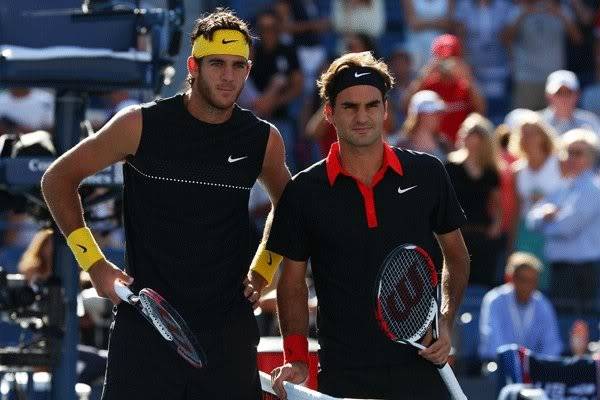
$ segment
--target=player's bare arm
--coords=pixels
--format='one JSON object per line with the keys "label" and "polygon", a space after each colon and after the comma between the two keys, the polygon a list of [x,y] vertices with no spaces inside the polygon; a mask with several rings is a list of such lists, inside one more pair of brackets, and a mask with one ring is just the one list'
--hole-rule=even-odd
{"label": "player's bare arm", "polygon": [[[281,268],[281,275],[278,282],[277,289],[277,300],[280,330],[283,337],[294,335],[308,336],[309,317],[308,304],[308,290],[305,278],[307,266],[307,262],[303,261],[294,261],[284,257]],[[286,399],[286,395],[283,385],[283,381],[289,381],[295,383],[302,383],[307,379],[308,373],[308,365],[303,362],[289,362],[272,370],[272,378],[273,388],[282,399]]]}
{"label": "player's bare arm", "polygon": [[[276,127],[272,126],[270,132],[261,173],[258,179],[269,195],[272,205],[271,211],[268,216],[263,234],[262,242],[252,263],[253,267],[259,260],[260,252],[264,251],[264,245],[267,241],[276,205],[286,185],[289,181],[291,177],[290,173],[285,163],[285,149],[283,140],[279,132]],[[262,291],[268,283],[264,277],[251,268],[245,286],[245,296],[255,305]]]}
{"label": "player's bare arm", "polygon": [[[81,201],[78,191],[79,186],[85,178],[119,161],[124,160],[127,156],[136,152],[141,137],[142,123],[141,111],[139,107],[131,107],[123,110],[114,117],[96,134],[85,139],[54,161],[43,176],[41,184],[43,195],[53,217],[61,231],[66,236],[85,225]],[[115,278],[127,283],[131,283],[131,278],[105,259],[101,259],[89,268],[91,279],[96,289],[101,296],[109,297],[114,303],[118,303],[119,299],[114,292],[113,285]]]}
{"label": "player's bare arm", "polygon": [[434,342],[425,350],[420,351],[420,355],[432,362],[438,364],[442,364],[446,362],[451,348],[451,338],[455,317],[463,297],[463,294],[468,282],[469,270],[469,255],[460,230],[458,229],[445,234],[436,235],[444,257],[444,264],[442,274],[442,294],[440,310],[441,314],[439,330],[439,338]]}

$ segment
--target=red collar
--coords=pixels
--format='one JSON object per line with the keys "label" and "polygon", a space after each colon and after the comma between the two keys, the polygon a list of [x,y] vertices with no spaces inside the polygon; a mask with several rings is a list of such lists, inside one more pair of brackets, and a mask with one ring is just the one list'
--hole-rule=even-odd
{"label": "red collar", "polygon": [[[334,142],[331,146],[326,161],[326,166],[328,181],[332,187],[338,175],[342,174],[348,176],[352,176],[341,166],[339,151],[339,142]],[[378,176],[382,176],[390,168],[398,174],[403,176],[403,169],[400,161],[397,155],[391,146],[384,142],[383,146],[384,146],[383,160],[382,165],[375,175]]]}

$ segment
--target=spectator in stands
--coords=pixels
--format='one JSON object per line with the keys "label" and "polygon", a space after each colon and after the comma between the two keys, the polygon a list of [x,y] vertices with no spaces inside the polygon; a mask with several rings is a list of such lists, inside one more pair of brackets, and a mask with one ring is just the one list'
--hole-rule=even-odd
{"label": "spectator in stands", "polygon": [[394,87],[388,93],[388,113],[390,113],[393,120],[393,129],[395,130],[400,128],[405,121],[406,113],[402,106],[402,101],[406,94],[409,85],[413,77],[413,64],[411,55],[405,45],[397,45],[390,56],[388,64],[395,81]]}
{"label": "spectator in stands", "polygon": [[564,134],[562,138],[564,155],[566,159],[565,168],[570,180],[568,184],[543,199],[528,213],[527,220],[529,227],[543,234],[545,238],[545,255],[552,268],[552,299],[559,310],[568,310],[580,313],[597,311],[598,276],[600,265],[600,184],[592,169],[598,156],[598,136],[589,130],[575,129]]}
{"label": "spectator in stands", "polygon": [[365,51],[369,51],[377,58],[379,58],[379,53],[374,39],[368,35],[364,33],[348,33],[343,36],[344,48],[344,53],[357,53]]}
{"label": "spectator in stands", "polygon": [[501,234],[499,240],[499,252],[496,267],[496,279],[499,283],[502,281],[508,255],[513,251],[509,246],[513,241],[511,236],[513,227],[518,216],[518,206],[516,200],[514,178],[515,178],[512,165],[518,158],[509,151],[508,147],[512,133],[511,128],[505,124],[500,124],[496,129],[494,133],[495,143],[499,158],[498,163],[498,169],[500,180],[500,201],[502,212]]}
{"label": "spectator in stands", "polygon": [[297,53],[301,68],[304,75],[305,93],[310,93],[314,85],[315,78],[321,66],[326,60],[327,55],[325,47],[321,42],[321,36],[331,28],[331,24],[329,18],[320,16],[318,6],[316,0],[276,0],[274,8],[282,27],[282,31],[291,36],[293,43],[297,49]]}
{"label": "spectator in stands", "polygon": [[[538,114],[530,110],[521,110],[518,114],[513,112],[515,128],[509,144],[512,153],[518,156],[519,160],[513,164],[513,168],[515,176],[514,183],[515,202],[519,210],[518,217],[514,219],[511,231],[509,247],[511,249],[532,253],[544,263],[544,238],[542,234],[531,230],[526,225],[525,221],[534,204],[546,196],[558,190],[562,184],[562,171],[555,144],[556,136],[552,128],[545,123]],[[550,268],[543,268],[541,274],[540,288],[545,291],[549,288],[550,278]]]}
{"label": "spectator in stands", "polygon": [[536,257],[529,253],[517,252],[509,257],[506,267],[506,275],[507,283],[491,290],[484,296],[481,307],[479,332],[480,331],[479,355],[484,360],[495,360],[497,348],[502,345],[514,343],[521,345],[541,355],[557,356],[561,353],[562,343],[560,338],[557,319],[553,307],[543,294],[537,290],[538,279],[542,264]]}
{"label": "spectator in stands", "polygon": [[586,110],[595,113],[596,116],[600,117],[600,9],[598,15],[597,41],[596,50],[594,54],[595,76],[595,81],[583,90],[581,101],[581,107]]}
{"label": "spectator in stands", "polygon": [[581,40],[579,43],[569,42],[566,47],[567,55],[567,69],[573,71],[579,78],[581,82],[581,86],[584,88],[595,80],[595,66],[593,62],[589,62],[594,58],[594,25],[595,13],[599,8],[600,4],[600,0],[569,0],[568,3],[572,9],[574,21],[581,33]]}
{"label": "spectator in stands", "polygon": [[54,97],[52,93],[41,89],[19,88],[12,88],[0,93],[0,134],[9,133],[22,133],[31,132],[37,130],[52,130],[54,122]]}
{"label": "spectator in stands", "polygon": [[479,87],[487,102],[487,114],[494,123],[499,123],[504,117],[508,110],[509,105],[507,100],[508,94],[507,82],[509,75],[509,64],[506,49],[500,39],[500,35],[507,24],[511,2],[507,0],[464,0],[457,3],[456,18],[458,23],[458,32],[465,46],[465,56],[472,68]]}
{"label": "spectator in stands", "polygon": [[545,90],[548,103],[548,107],[541,111],[542,118],[561,135],[569,130],[577,128],[583,128],[588,129],[600,136],[600,119],[591,112],[576,108],[580,93],[579,88],[580,88],[578,78],[573,72],[565,70],[553,71],[548,77]]}
{"label": "spectator in stands", "polygon": [[406,105],[414,93],[420,90],[431,90],[437,92],[445,103],[447,108],[441,124],[441,131],[452,145],[456,145],[457,132],[461,124],[470,112],[485,113],[485,100],[477,86],[470,67],[462,57],[462,47],[458,38],[453,35],[443,35],[436,38],[431,47],[432,56],[429,65],[422,70],[420,76],[410,84],[405,101]]}
{"label": "spectator in stands", "polygon": [[[332,23],[334,29],[337,34],[342,35],[349,33],[363,33],[375,39],[380,37],[384,33],[386,25],[386,16],[384,0],[334,0],[332,3]],[[341,45],[337,48],[341,50]]]}
{"label": "spectator in stands", "polygon": [[459,150],[449,154],[446,167],[456,192],[457,197],[467,217],[467,222],[461,229],[471,256],[469,283],[490,287],[496,285],[495,274],[498,250],[497,240],[501,234],[502,211],[500,203],[499,181],[497,157],[494,145],[494,129],[492,123],[481,115],[473,113],[463,122],[459,131]]}
{"label": "spectator in stands", "polygon": [[390,143],[399,147],[431,154],[445,162],[448,151],[448,144],[443,141],[439,132],[440,122],[446,106],[436,92],[425,90],[416,93],[411,99],[407,118],[399,134],[398,140],[395,144],[392,140],[388,140]]}
{"label": "spectator in stands", "polygon": [[589,354],[589,346],[588,348],[590,342],[589,327],[588,323],[584,320],[579,319],[574,321],[569,333],[569,345],[570,355],[575,356],[581,356]]}
{"label": "spectator in stands", "polygon": [[581,33],[574,21],[571,9],[565,4],[557,0],[524,0],[513,6],[509,14],[508,23],[502,35],[504,43],[508,46],[513,58],[512,78],[513,82],[513,107],[520,107],[536,110],[543,107],[544,89],[544,79],[553,71],[566,67],[565,52],[565,34],[574,43],[581,43]]}
{"label": "spectator in stands", "polygon": [[295,47],[283,44],[279,39],[280,31],[280,24],[275,13],[270,9],[259,14],[257,18],[257,24],[260,40],[254,48],[253,63],[249,80],[257,92],[256,98],[250,100],[251,108],[258,116],[269,119],[279,130],[283,138],[286,148],[287,164],[292,171],[296,170],[295,153],[296,134],[294,120],[289,105],[300,97],[303,89],[303,79]]}
{"label": "spectator in stands", "polygon": [[410,0],[401,0],[407,25],[406,34],[407,46],[412,56],[413,64],[415,71],[419,71],[426,66],[430,57],[430,53],[431,43],[439,36],[452,30],[454,24],[452,19],[454,14],[455,4],[455,0],[432,0],[428,1]]}

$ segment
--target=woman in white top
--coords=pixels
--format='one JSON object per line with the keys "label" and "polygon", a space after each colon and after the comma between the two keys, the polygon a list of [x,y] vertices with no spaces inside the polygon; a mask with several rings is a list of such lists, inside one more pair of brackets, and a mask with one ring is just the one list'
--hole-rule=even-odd
{"label": "woman in white top", "polygon": [[430,51],[431,45],[435,38],[440,35],[449,31],[453,28],[453,19],[455,4],[455,0],[401,0],[408,27],[406,33],[407,46],[412,55],[415,71],[418,71],[427,64],[430,57]]}
{"label": "woman in white top", "polygon": [[[519,211],[519,218],[515,218],[515,225],[512,232],[513,246],[514,250],[531,252],[543,261],[544,240],[543,236],[526,228],[525,223],[526,216],[536,202],[560,188],[563,183],[561,168],[555,144],[555,135],[551,127],[546,124],[537,113],[530,111],[521,113],[517,122],[517,128],[511,139],[509,146],[514,153],[519,155],[519,159],[513,164],[516,201]],[[548,287],[549,279],[548,268],[544,268],[540,277],[540,288],[545,291]]]}

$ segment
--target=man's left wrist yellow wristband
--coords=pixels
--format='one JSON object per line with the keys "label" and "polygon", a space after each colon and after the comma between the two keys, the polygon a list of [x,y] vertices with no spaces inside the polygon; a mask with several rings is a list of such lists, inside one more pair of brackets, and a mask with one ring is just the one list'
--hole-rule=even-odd
{"label": "man's left wrist yellow wristband", "polygon": [[268,250],[261,246],[260,251],[257,255],[255,261],[250,269],[256,272],[260,275],[270,284],[272,281],[275,274],[276,273],[283,258],[282,256],[278,254]]}

